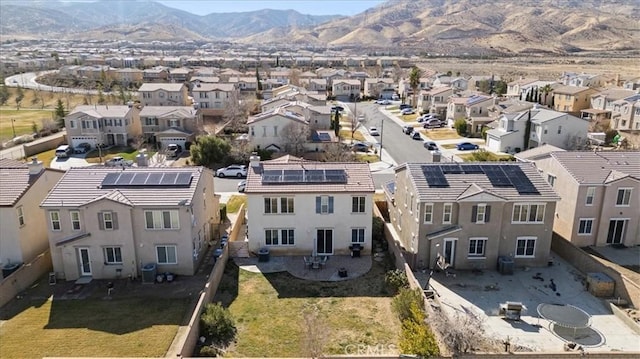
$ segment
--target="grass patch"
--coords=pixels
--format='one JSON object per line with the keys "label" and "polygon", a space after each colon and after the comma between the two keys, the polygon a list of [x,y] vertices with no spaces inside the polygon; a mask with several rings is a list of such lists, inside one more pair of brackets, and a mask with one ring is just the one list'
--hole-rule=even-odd
{"label": "grass patch", "polygon": [[[136,157],[139,153],[139,151],[131,147],[113,146],[113,147],[102,149],[102,156],[103,162],[109,159],[117,156],[121,156],[126,160],[130,160],[135,161]],[[85,158],[89,163],[100,163],[100,152],[96,149],[91,150],[93,151],[88,152]],[[146,151],[148,158],[152,157],[156,152],[150,151]]]}
{"label": "grass patch", "polygon": [[392,105],[390,106],[386,106],[385,109],[391,111],[399,111],[399,106],[397,105]]}
{"label": "grass patch", "polygon": [[359,162],[363,162],[372,163],[379,162],[380,160],[379,156],[374,154],[362,154],[358,153],[356,157],[356,158]]}
{"label": "grass patch", "polygon": [[[486,152],[487,157],[486,161],[505,161],[510,160],[514,157],[510,155],[498,155],[490,152]],[[473,152],[472,153],[458,154],[457,156],[461,158],[464,162],[473,162],[478,161]]]}
{"label": "grass patch", "polygon": [[443,144],[439,145],[439,147],[446,149],[456,149],[457,144]]}
{"label": "grass patch", "polygon": [[417,118],[418,118],[418,114],[412,114],[410,115],[399,115],[400,120],[401,119],[405,122],[416,122]]}
{"label": "grass patch", "polygon": [[237,341],[226,352],[227,357],[305,357],[309,354],[303,343],[309,338],[309,331],[303,326],[304,320],[303,311],[310,306],[318,307],[318,316],[324,343],[322,352],[326,355],[344,354],[348,345],[397,345],[400,323],[391,308],[391,296],[387,291],[384,281],[384,273],[389,265],[385,262],[381,263],[373,261],[371,272],[357,279],[340,282],[313,282],[296,278],[285,272],[265,274],[240,270],[230,261],[214,301],[221,300],[229,309],[236,321],[238,330]]}
{"label": "grass patch", "polygon": [[366,140],[363,134],[359,131],[358,130],[353,133],[353,137],[351,136],[352,134],[351,130],[345,130],[340,130],[339,135],[340,139],[353,140],[364,142],[366,141]]}
{"label": "grass patch", "polygon": [[226,208],[228,213],[237,213],[243,203],[246,207],[247,197],[244,195],[232,195],[229,199],[226,205]]}
{"label": "grass patch", "polygon": [[2,324],[1,335],[0,357],[7,359],[14,358],[27,358],[64,356],[129,357],[162,357],[168,349],[184,316],[189,303],[188,299],[164,299],[153,297],[105,300],[99,299],[67,300],[51,300],[43,299],[43,304],[37,305],[25,299],[26,308]]}
{"label": "grass patch", "polygon": [[50,166],[55,157],[55,153],[56,149],[51,149],[53,150],[46,151],[38,154],[34,156],[37,157],[39,161],[42,161],[44,166],[48,168],[50,168]]}
{"label": "grass patch", "polygon": [[14,137],[13,134],[15,128],[15,135],[18,136],[34,133],[33,128],[34,123],[38,130],[43,128],[43,122],[52,121],[53,110],[27,109],[16,110],[4,106],[0,108],[0,139],[4,140],[8,140]]}
{"label": "grass patch", "polygon": [[439,129],[434,129],[424,130],[423,132],[426,136],[435,141],[440,140],[454,139],[458,139],[463,138],[458,135],[456,131],[452,129],[441,128]]}
{"label": "grass patch", "polygon": [[376,192],[373,196],[373,201],[376,202],[386,202],[386,197],[384,193]]}

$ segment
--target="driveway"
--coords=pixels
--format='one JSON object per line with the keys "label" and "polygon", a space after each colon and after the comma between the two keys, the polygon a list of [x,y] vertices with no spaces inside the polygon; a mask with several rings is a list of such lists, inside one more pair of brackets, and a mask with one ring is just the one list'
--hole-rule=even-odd
{"label": "driveway", "polygon": [[73,156],[68,158],[54,158],[50,164],[50,168],[63,170],[67,170],[73,167],[85,167],[90,166],[94,164],[88,162],[83,158]]}

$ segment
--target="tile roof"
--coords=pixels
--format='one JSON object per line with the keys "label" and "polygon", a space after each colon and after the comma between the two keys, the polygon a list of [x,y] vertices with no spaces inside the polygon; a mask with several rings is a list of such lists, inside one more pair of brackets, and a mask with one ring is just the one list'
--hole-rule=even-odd
{"label": "tile roof", "polygon": [[103,118],[107,117],[124,118],[129,112],[132,108],[128,106],[124,105],[81,105],[74,108],[74,110],[67,116],[82,113],[83,113],[95,118]]}
{"label": "tile roof", "polygon": [[202,92],[217,91],[230,92],[236,90],[236,85],[232,83],[222,83],[206,82],[202,82],[197,85],[193,87],[192,92]]}
{"label": "tile roof", "polygon": [[640,180],[640,152],[636,151],[600,151],[596,152],[586,151],[582,152],[578,151],[568,151],[566,152],[556,152],[552,153],[552,157],[559,162],[578,183],[595,183],[599,184],[606,183],[612,172],[615,171]]}
{"label": "tile roof", "polygon": [[[310,161],[298,162],[287,162],[287,163],[268,161],[263,161],[257,166],[253,167],[249,167],[245,192],[249,194],[258,193],[278,193],[282,194],[289,193],[374,193],[375,187],[368,163],[336,162],[314,162]],[[265,184],[262,183],[262,173],[266,170],[338,170],[340,169],[345,170],[347,175],[347,183],[299,183]]]}
{"label": "tile roof", "polygon": [[553,90],[554,93],[559,94],[567,94],[572,95],[580,93],[592,89],[588,87],[574,86],[559,86]]}
{"label": "tile roof", "polygon": [[143,83],[138,90],[138,92],[151,92],[159,90],[163,90],[173,92],[177,92],[182,90],[184,84],[180,83]]}
{"label": "tile roof", "polygon": [[538,194],[521,194],[513,187],[497,187],[492,185],[486,174],[444,174],[449,187],[429,187],[422,166],[437,166],[441,164],[429,163],[406,163],[396,167],[396,171],[407,170],[414,187],[417,191],[417,197],[421,202],[435,201],[442,202],[449,201],[453,202],[480,192],[481,191],[503,199],[507,201],[557,201],[559,197],[540,174],[534,165],[529,163],[495,163],[480,162],[476,163],[468,162],[463,165],[488,165],[511,166],[519,166],[523,172],[539,192]]}
{"label": "tile roof", "polygon": [[182,117],[195,117],[196,111],[193,107],[187,106],[144,106],[139,113],[140,117],[146,117],[150,116],[157,117],[164,117],[174,115]]}
{"label": "tile roof", "polygon": [[[121,169],[96,166],[77,168],[70,168],[41,203],[41,207],[78,207],[102,199],[107,199],[132,206],[174,206],[180,203],[190,204],[194,199],[195,191],[202,172],[207,170],[201,167],[163,168],[142,167]],[[145,172],[162,173],[172,173],[189,172],[193,175],[189,187],[113,187],[103,188],[101,184],[107,174],[120,172],[135,173]]]}
{"label": "tile roof", "polygon": [[0,161],[0,206],[13,206],[18,199],[24,194],[31,185],[28,166],[26,164],[10,159],[1,158]]}
{"label": "tile roof", "polygon": [[287,110],[287,105],[284,106],[277,107],[265,112],[252,116],[247,120],[247,124],[251,124],[271,117],[279,115],[286,118],[305,124],[309,124],[302,115],[292,112]]}
{"label": "tile roof", "polygon": [[561,152],[565,150],[555,146],[548,144],[543,144],[543,145],[523,151],[514,155],[515,158],[522,161],[533,160],[539,159],[544,157],[548,157],[554,152]]}

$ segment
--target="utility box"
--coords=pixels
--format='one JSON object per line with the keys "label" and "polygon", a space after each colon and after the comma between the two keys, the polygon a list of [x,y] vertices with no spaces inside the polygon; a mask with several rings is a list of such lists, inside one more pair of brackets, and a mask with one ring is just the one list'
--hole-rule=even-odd
{"label": "utility box", "polygon": [[507,256],[499,256],[498,259],[498,272],[504,275],[512,275],[514,272],[514,262],[512,258]]}
{"label": "utility box", "polygon": [[601,272],[595,272],[591,273],[587,273],[587,278],[588,292],[597,297],[604,297],[606,298],[614,296],[615,285],[615,281],[607,275]]}

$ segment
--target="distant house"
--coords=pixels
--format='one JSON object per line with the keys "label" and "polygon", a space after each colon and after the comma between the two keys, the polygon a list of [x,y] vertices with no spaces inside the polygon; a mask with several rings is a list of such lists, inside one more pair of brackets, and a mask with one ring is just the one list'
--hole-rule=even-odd
{"label": "distant house", "polygon": [[610,127],[612,129],[624,131],[635,130],[640,130],[640,94],[638,94],[616,101],[612,103],[613,107],[611,116]]}
{"label": "distant house", "polygon": [[141,83],[143,80],[143,71],[138,69],[132,68],[122,68],[124,69],[119,69],[112,72],[113,76],[115,80],[126,86],[132,84]]}
{"label": "distant house", "polygon": [[380,98],[387,99],[391,100],[393,96],[396,92],[394,80],[390,78],[367,78],[364,82],[364,96],[377,99]]}
{"label": "distant house", "polygon": [[49,248],[47,234],[45,212],[39,208],[39,204],[63,175],[63,171],[44,168],[42,162],[35,159],[27,164],[9,159],[0,159],[0,215],[0,268],[6,265],[27,263]]}
{"label": "distant house", "polygon": [[599,87],[604,86],[607,80],[605,76],[598,74],[575,73],[571,72],[564,72],[560,78],[561,83],[566,86],[587,87]]}
{"label": "distant house", "polygon": [[357,244],[361,246],[364,254],[371,253],[371,244],[374,184],[368,165],[364,163],[301,162],[259,161],[253,160],[250,165],[245,192],[247,196],[247,214],[251,219],[248,224],[248,241],[250,251],[257,253],[262,248],[268,248],[273,255],[350,255],[350,246]]}
{"label": "distant house", "polygon": [[43,223],[47,230],[53,265],[53,270],[58,278],[70,280],[86,277],[98,279],[135,278],[142,277],[144,269],[159,273],[169,272],[181,275],[193,275],[198,263],[203,259],[207,243],[213,238],[213,230],[219,222],[218,197],[214,195],[213,172],[201,167],[167,168],[135,168],[119,169],[104,167],[87,167],[83,168],[70,168],[40,205],[46,214]]}
{"label": "distant house", "polygon": [[168,78],[168,69],[163,67],[152,68],[143,70],[143,82],[166,82]]}
{"label": "distant house", "polygon": [[[453,95],[453,89],[450,87],[438,87],[432,89],[428,91],[428,96],[431,102],[428,108],[428,112],[438,114],[442,120],[443,119],[448,118],[448,106],[450,97]],[[426,102],[418,108],[424,109]],[[417,101],[421,101],[419,97]]]}
{"label": "distant house", "polygon": [[193,100],[200,113],[204,116],[223,116],[229,100],[234,92],[238,91],[235,83],[210,83],[198,82],[193,85],[192,92]]}
{"label": "distant house", "polygon": [[170,69],[169,72],[169,80],[176,83],[181,83],[188,82],[190,79],[193,72],[194,71],[188,68],[176,68],[174,69]]}
{"label": "distant house", "polygon": [[326,79],[317,79],[313,78],[308,80],[307,89],[311,91],[326,92],[327,90],[327,83]]}
{"label": "distant house", "polygon": [[337,79],[332,82],[332,95],[339,101],[352,101],[357,98],[361,97],[361,84],[359,80],[353,79]]}
{"label": "distant house", "polygon": [[392,226],[400,237],[400,246],[412,269],[440,268],[451,267],[458,269],[496,269],[499,259],[511,262],[517,267],[546,266],[549,260],[553,222],[559,198],[532,164],[509,164],[469,163],[461,164],[405,163],[395,169],[395,181],[384,186]]}
{"label": "distant house", "polygon": [[468,124],[469,133],[478,133],[482,131],[482,126],[494,120],[489,117],[489,109],[494,103],[494,98],[489,96],[481,95],[473,95],[469,97],[450,97],[447,109],[447,119],[450,120],[450,124],[453,124],[456,120],[465,119]]}
{"label": "distant house", "polygon": [[614,108],[614,103],[625,98],[630,97],[636,94],[634,91],[620,88],[611,88],[592,94],[590,102],[590,108],[581,110],[581,117],[595,122],[598,121],[611,119]]}
{"label": "distant house", "polygon": [[559,86],[553,90],[553,110],[566,112],[575,116],[580,116],[582,110],[589,108],[591,96],[598,91],[589,87],[567,86]]}
{"label": "distant house", "polygon": [[139,116],[140,110],[139,106],[103,105],[83,105],[75,107],[72,112],[65,116],[65,126],[67,133],[68,142],[72,147],[76,147],[82,143],[87,143],[94,147],[97,145],[108,145],[127,146],[129,142],[142,134],[142,130]]}
{"label": "distant house", "polygon": [[468,86],[468,80],[461,77],[439,76],[433,82],[433,87],[438,87],[445,86],[453,88],[455,92],[467,90]]}
{"label": "distant house", "polygon": [[531,87],[531,86],[540,80],[533,78],[520,78],[520,79],[507,83],[507,91],[505,96],[511,98],[516,98],[524,101],[523,94],[526,98],[526,89]]}
{"label": "distant house", "polygon": [[554,231],[577,246],[601,246],[613,244],[619,244],[629,247],[640,245],[640,152],[622,151],[611,151],[585,152],[569,151],[565,152],[553,152],[546,156],[537,158],[533,161],[561,198],[557,205],[555,213]]}
{"label": "distant house", "polygon": [[145,106],[188,106],[192,104],[189,98],[187,86],[183,83],[144,83],[138,90],[138,97],[141,104]]}
{"label": "distant house", "polygon": [[186,148],[185,144],[194,140],[199,130],[199,117],[193,107],[187,106],[145,106],[139,113],[144,138],[148,143],[157,144],[162,148],[166,148],[167,145],[172,144],[180,145],[184,149]]}

